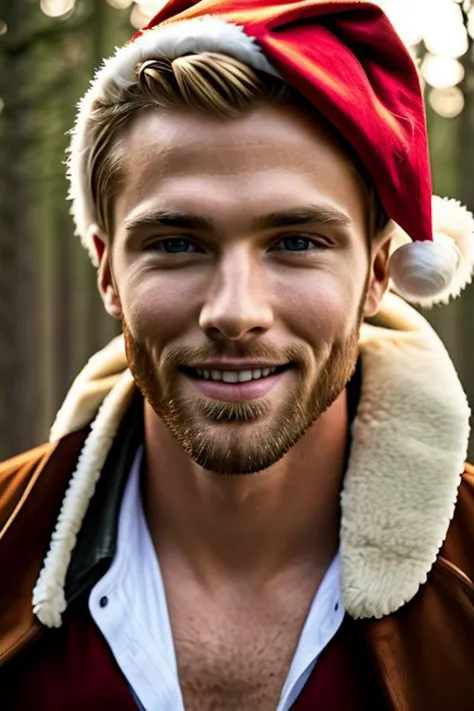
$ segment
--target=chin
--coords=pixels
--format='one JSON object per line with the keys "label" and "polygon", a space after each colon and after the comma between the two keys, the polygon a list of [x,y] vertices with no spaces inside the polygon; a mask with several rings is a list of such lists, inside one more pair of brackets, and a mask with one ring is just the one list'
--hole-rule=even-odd
{"label": "chin", "polygon": [[189,441],[183,446],[188,455],[194,461],[205,470],[220,475],[246,475],[255,474],[266,470],[283,458],[287,451],[276,451],[270,447],[262,446],[262,442],[255,446],[247,446],[244,441],[235,446],[226,446],[216,438],[211,447],[193,446]]}
{"label": "chin", "polygon": [[255,401],[251,410],[248,406],[252,403],[244,403],[247,407],[242,410],[241,403],[223,403],[216,409],[215,403],[205,405],[206,416],[202,416],[201,408],[199,408],[200,416],[190,417],[192,410],[191,406],[184,409],[188,416],[182,420],[178,413],[184,411],[180,408],[172,414],[169,409],[165,412],[157,413],[190,458],[200,466],[211,472],[228,475],[249,474],[256,473],[267,469],[278,462],[296,443],[305,433],[312,423],[293,411],[292,416],[287,413],[274,413],[268,402]]}

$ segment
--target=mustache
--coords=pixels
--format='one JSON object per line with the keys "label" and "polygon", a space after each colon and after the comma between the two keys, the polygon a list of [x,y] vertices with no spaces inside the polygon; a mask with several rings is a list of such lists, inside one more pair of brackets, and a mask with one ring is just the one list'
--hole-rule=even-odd
{"label": "mustache", "polygon": [[314,354],[306,344],[292,343],[280,348],[271,343],[256,339],[253,344],[245,344],[233,342],[209,342],[198,345],[189,345],[173,343],[167,344],[158,352],[151,339],[147,342],[136,340],[123,319],[122,323],[128,362],[133,372],[138,364],[142,373],[147,373],[148,377],[153,377],[153,371],[165,382],[168,378],[169,374],[179,366],[192,367],[197,363],[224,358],[277,363],[281,364],[291,363],[297,366],[304,378],[311,375],[314,368]]}
{"label": "mustache", "polygon": [[292,344],[284,348],[278,348],[271,344],[260,342],[254,345],[230,344],[206,344],[198,347],[190,346],[169,346],[164,348],[160,355],[160,367],[164,370],[172,369],[178,366],[186,366],[190,367],[198,363],[225,358],[280,363],[294,363],[301,366],[309,366],[311,362],[307,347],[297,344]]}

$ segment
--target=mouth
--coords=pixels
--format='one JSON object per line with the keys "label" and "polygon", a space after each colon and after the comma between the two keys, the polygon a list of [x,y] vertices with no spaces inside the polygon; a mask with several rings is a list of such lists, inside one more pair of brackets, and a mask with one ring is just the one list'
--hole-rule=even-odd
{"label": "mouth", "polygon": [[231,384],[242,383],[264,379],[283,372],[294,365],[290,363],[274,366],[262,367],[226,369],[206,368],[196,368],[185,366],[180,366],[179,370],[191,378],[201,380],[209,380]]}
{"label": "mouth", "polygon": [[201,393],[212,399],[229,402],[236,402],[256,399],[266,394],[285,376],[287,372],[296,366],[292,363],[282,365],[262,367],[225,369],[205,368],[196,368],[185,366],[180,366],[179,371],[189,378],[197,390]]}

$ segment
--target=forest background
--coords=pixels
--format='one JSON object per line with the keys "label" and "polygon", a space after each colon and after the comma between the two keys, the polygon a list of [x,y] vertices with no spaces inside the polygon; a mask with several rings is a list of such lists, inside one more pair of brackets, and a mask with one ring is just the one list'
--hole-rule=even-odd
{"label": "forest background", "polygon": [[[64,156],[77,101],[84,93],[95,69],[161,6],[158,0],[0,0],[0,460],[45,441],[57,410],[72,381],[89,357],[118,333],[118,324],[106,315],[97,292],[95,271],[74,233],[66,196]],[[457,198],[474,210],[474,9],[472,0],[379,0],[418,61],[425,87],[435,194]],[[447,306],[423,312],[440,335],[452,357],[470,401],[474,405],[474,370],[472,366],[474,347],[474,286],[469,286],[461,298]],[[470,458],[474,460],[474,438],[471,438]]]}

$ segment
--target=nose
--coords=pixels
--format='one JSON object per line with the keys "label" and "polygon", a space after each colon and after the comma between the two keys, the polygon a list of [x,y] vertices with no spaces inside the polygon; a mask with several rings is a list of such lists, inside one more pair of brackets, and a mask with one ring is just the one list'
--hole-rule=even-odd
{"label": "nose", "polygon": [[249,254],[243,249],[222,257],[210,282],[206,300],[200,314],[200,326],[210,338],[215,340],[224,339],[246,342],[270,329],[274,321],[269,292],[262,266],[255,255]]}

